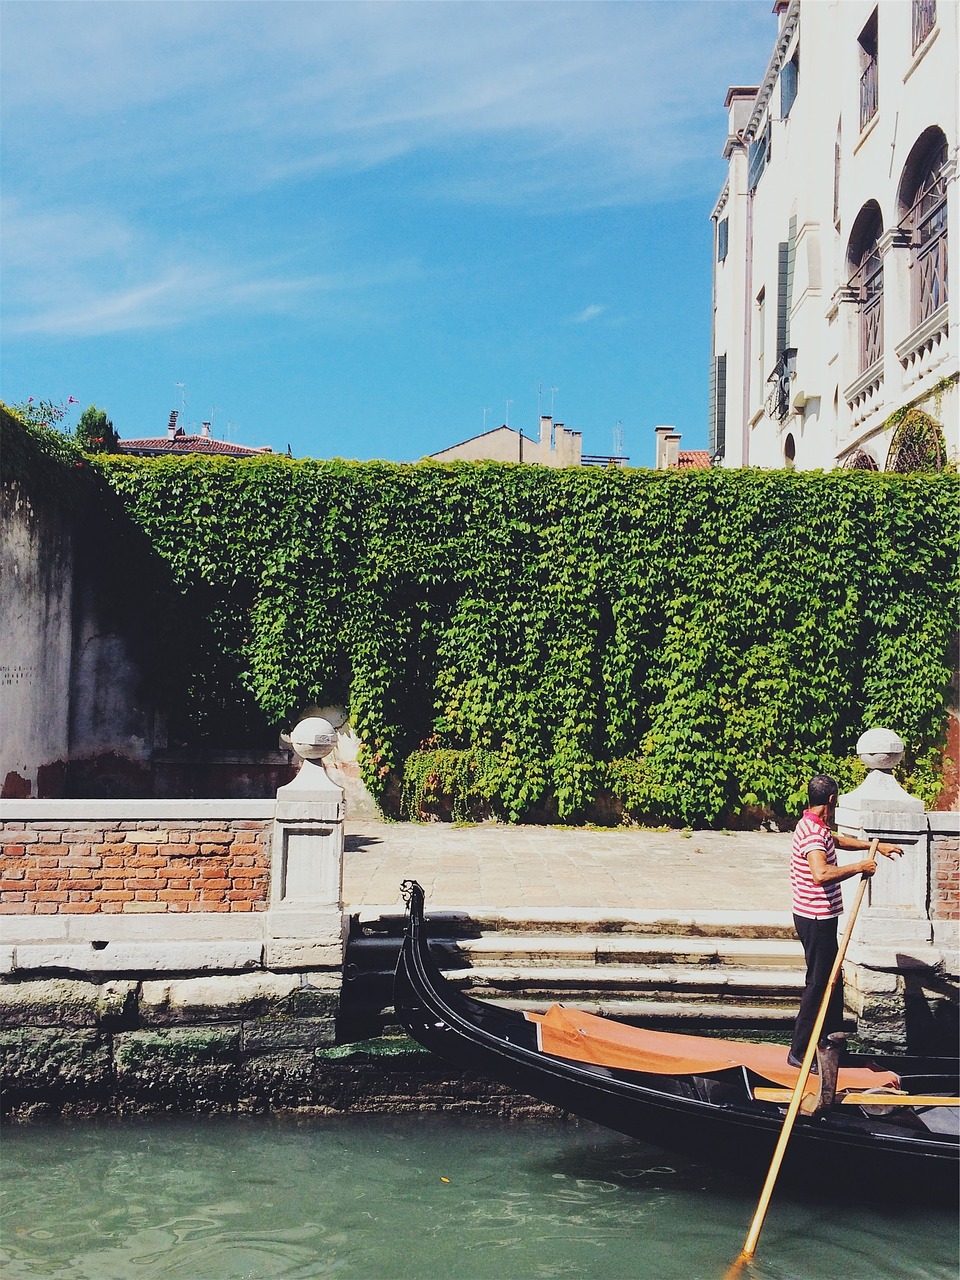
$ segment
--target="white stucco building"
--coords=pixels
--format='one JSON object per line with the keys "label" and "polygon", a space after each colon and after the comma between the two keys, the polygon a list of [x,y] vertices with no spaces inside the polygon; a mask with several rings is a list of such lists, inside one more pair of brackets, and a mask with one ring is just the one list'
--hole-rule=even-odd
{"label": "white stucco building", "polygon": [[770,63],[759,87],[732,87],[728,93],[727,180],[713,211],[714,267],[710,445],[726,466],[854,468],[904,470],[958,456],[958,303],[960,299],[960,202],[958,188],[958,6],[956,0],[781,0],[773,6],[779,28]]}

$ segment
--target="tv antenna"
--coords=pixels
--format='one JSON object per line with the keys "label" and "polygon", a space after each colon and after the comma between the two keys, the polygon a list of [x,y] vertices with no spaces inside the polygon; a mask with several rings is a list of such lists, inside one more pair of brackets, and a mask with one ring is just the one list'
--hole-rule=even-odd
{"label": "tv antenna", "polygon": [[554,411],[555,397],[559,391],[559,387],[550,387],[551,397],[551,419],[554,415]]}
{"label": "tv antenna", "polygon": [[182,382],[178,382],[174,385],[180,390],[180,418],[184,416],[185,407],[187,402],[185,384]]}
{"label": "tv antenna", "polygon": [[483,431],[486,432],[486,428],[487,416],[492,410],[488,407],[484,407],[482,411],[483,417]]}
{"label": "tv antenna", "polygon": [[509,413],[510,407],[513,402],[512,399],[507,399],[505,402],[505,426],[509,427]]}
{"label": "tv antenna", "polygon": [[615,457],[619,459],[623,457],[623,436],[622,421],[618,419],[614,432]]}

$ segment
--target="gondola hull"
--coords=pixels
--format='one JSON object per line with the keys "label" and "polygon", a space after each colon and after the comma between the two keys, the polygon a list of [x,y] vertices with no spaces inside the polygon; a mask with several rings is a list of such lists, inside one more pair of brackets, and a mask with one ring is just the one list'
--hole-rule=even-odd
{"label": "gondola hull", "polygon": [[[785,1105],[754,1100],[753,1089],[768,1082],[742,1067],[673,1076],[577,1061],[542,1051],[535,1022],[522,1014],[463,996],[445,980],[430,956],[420,886],[408,881],[403,888],[410,914],[395,976],[394,999],[398,1021],[414,1039],[442,1059],[466,1071],[489,1078],[603,1126],[699,1160],[722,1163],[761,1178],[769,1163],[782,1125]],[[955,1108],[890,1108],[881,1116],[876,1108],[836,1106],[817,1118],[801,1117],[795,1126],[784,1167],[784,1178],[828,1184],[886,1186],[913,1195],[955,1197],[958,1184],[958,1147]],[[893,1070],[915,1092],[957,1093],[957,1060],[850,1055],[850,1065]]]}

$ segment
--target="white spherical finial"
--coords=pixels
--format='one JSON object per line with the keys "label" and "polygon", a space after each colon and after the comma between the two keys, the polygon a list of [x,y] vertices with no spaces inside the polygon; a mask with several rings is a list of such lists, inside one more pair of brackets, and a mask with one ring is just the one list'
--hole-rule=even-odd
{"label": "white spherical finial", "polygon": [[293,748],[303,760],[313,760],[320,759],[329,754],[337,744],[337,735],[333,725],[326,719],[319,717],[308,717],[298,723],[290,735],[290,741]]}
{"label": "white spherical finial", "polygon": [[857,754],[866,767],[870,769],[891,770],[903,759],[905,744],[897,734],[890,730],[878,727],[867,731],[857,740]]}

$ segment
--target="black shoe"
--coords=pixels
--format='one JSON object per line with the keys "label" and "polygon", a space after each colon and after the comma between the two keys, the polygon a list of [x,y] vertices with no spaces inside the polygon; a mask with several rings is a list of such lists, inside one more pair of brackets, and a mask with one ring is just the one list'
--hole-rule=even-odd
{"label": "black shoe", "polygon": [[[788,1065],[795,1068],[800,1068],[802,1065],[802,1060],[795,1057],[792,1052],[788,1052],[787,1060]],[[818,1066],[816,1061],[813,1061],[809,1074],[818,1075]]]}

